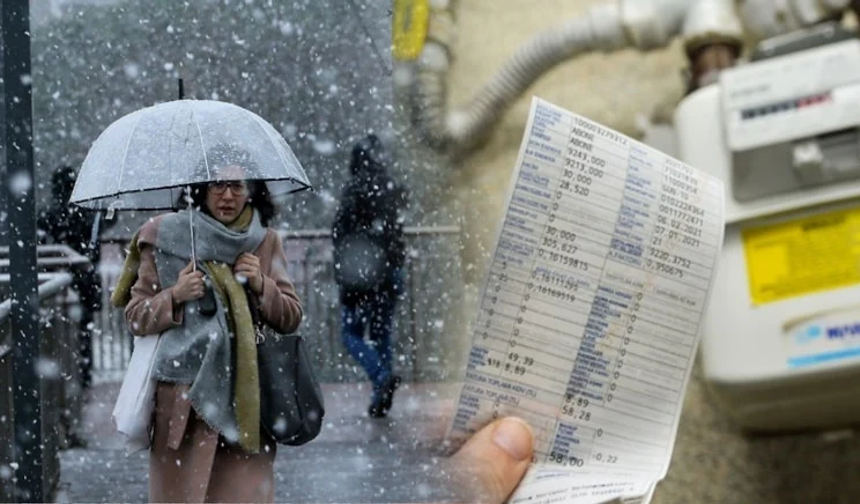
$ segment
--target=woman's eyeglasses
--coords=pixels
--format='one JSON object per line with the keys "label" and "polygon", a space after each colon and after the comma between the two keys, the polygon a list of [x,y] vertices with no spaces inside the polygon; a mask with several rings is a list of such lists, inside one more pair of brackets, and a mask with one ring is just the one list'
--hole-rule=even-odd
{"label": "woman's eyeglasses", "polygon": [[241,181],[226,181],[222,182],[213,182],[208,185],[208,190],[215,195],[221,195],[225,193],[228,187],[229,187],[233,195],[238,196],[243,196],[247,195],[248,187],[246,183]]}

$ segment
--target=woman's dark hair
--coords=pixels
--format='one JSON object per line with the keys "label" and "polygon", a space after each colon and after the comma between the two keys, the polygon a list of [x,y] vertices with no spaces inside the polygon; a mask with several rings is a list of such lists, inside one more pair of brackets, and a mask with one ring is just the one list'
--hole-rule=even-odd
{"label": "woman's dark hair", "polygon": [[[198,176],[197,180],[211,180],[213,171],[215,174],[222,168],[233,165],[241,166],[247,174],[253,176],[260,173],[255,159],[248,151],[237,145],[221,143],[214,146],[206,151],[205,157],[199,160],[196,169]],[[259,212],[262,226],[267,227],[276,214],[276,208],[264,181],[247,181],[249,203]],[[211,215],[205,203],[208,183],[192,184],[191,191],[191,197],[193,205],[209,215]],[[180,205],[185,201],[185,190],[183,190]]]}
{"label": "woman's dark hair", "polygon": [[[249,193],[248,194],[248,203],[259,212],[261,225],[267,228],[277,213],[277,210],[272,200],[267,186],[265,182],[257,181],[247,181]],[[199,209],[211,217],[211,213],[206,205],[206,196],[208,188],[208,184],[204,183],[202,184],[196,184],[191,186],[191,198],[193,206]],[[183,203],[185,194],[183,189],[183,194],[179,201]]]}

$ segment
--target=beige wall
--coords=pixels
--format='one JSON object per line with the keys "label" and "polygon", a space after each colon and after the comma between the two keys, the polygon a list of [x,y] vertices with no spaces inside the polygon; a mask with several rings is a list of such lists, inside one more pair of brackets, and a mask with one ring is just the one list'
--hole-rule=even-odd
{"label": "beige wall", "polygon": [[[697,365],[687,391],[673,459],[667,478],[658,486],[654,503],[743,503],[860,502],[860,442],[850,434],[844,437],[828,438],[815,433],[785,437],[751,438],[740,434],[708,388]],[[672,108],[682,98],[684,85],[681,75],[686,63],[680,43],[663,50],[645,55],[628,51],[610,55],[594,54],[568,62],[545,75],[504,116],[486,145],[462,162],[460,179],[453,184],[453,196],[448,203],[453,212],[464,212],[465,261],[472,261],[479,272],[486,264],[523,132],[531,95],[535,95],[637,137],[637,117],[656,115],[664,119],[671,117]],[[599,2],[592,0],[459,0],[455,7],[457,40],[452,51],[455,59],[449,75],[449,106],[465,104],[514,50],[532,36]],[[482,274],[468,275],[472,303]],[[464,309],[466,315],[473,313],[474,303]]]}
{"label": "beige wall", "polygon": [[[535,95],[629,134],[636,134],[637,117],[651,117],[656,110],[669,110],[683,95],[682,70],[686,64],[682,46],[677,43],[666,49],[646,54],[630,51],[611,54],[597,53],[584,56],[561,65],[545,75],[508,110],[486,145],[464,162],[464,178],[459,185],[460,195],[469,205],[465,227],[470,239],[467,244],[466,259],[482,263],[479,251],[492,246],[493,223],[498,221],[504,200],[505,192],[522,137],[531,97]],[[575,17],[600,2],[593,0],[460,0],[455,6],[457,40],[453,49],[454,61],[449,74],[449,106],[461,106],[467,103],[518,47],[540,32],[559,25],[565,19]]]}

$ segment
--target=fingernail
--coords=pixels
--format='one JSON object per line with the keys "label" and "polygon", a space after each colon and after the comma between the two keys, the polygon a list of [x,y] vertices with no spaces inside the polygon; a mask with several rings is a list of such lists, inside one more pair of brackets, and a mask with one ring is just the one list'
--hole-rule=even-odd
{"label": "fingernail", "polygon": [[533,447],[532,431],[526,422],[521,419],[514,417],[509,417],[502,420],[496,429],[493,438],[494,443],[518,461],[525,460],[531,456]]}

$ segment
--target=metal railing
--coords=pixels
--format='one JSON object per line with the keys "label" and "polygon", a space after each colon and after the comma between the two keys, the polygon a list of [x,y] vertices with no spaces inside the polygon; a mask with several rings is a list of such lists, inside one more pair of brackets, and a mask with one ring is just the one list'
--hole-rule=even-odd
{"label": "metal railing", "polygon": [[[80,254],[70,247],[66,245],[58,244],[46,244],[37,246],[37,264],[40,269],[55,269],[59,267],[66,267],[78,264],[84,264],[90,261],[86,257]],[[0,246],[0,270],[8,269],[10,265],[10,259],[8,258],[9,250],[9,246]]]}
{"label": "metal railing", "polygon": [[[49,497],[53,495],[59,482],[60,470],[58,452],[67,445],[68,428],[80,417],[81,393],[76,377],[78,370],[76,359],[77,351],[76,331],[69,327],[68,304],[68,288],[72,281],[72,276],[66,272],[38,273],[38,294],[40,302],[40,344],[39,369],[41,376],[41,387],[40,391],[42,458],[44,496]],[[9,440],[15,439],[14,365],[13,361],[14,339],[10,329],[9,317],[12,305],[12,299],[7,299],[0,304],[0,415],[7,420],[0,422],[0,439]],[[16,457],[14,442],[0,443],[0,467],[11,468]],[[0,502],[13,502],[17,500],[11,478],[3,476],[0,480]],[[0,274],[0,285],[9,283],[9,274]],[[28,405],[17,405],[24,408]]]}
{"label": "metal railing", "polygon": [[[446,329],[456,325],[462,303],[462,288],[459,246],[459,227],[405,228],[408,251],[405,272],[406,290],[396,309],[394,324],[394,339],[395,371],[408,380],[433,381],[447,378],[451,368],[451,345],[447,344]],[[306,339],[321,380],[329,382],[350,382],[364,379],[363,373],[346,351],[341,341],[340,303],[334,273],[331,238],[329,230],[307,230],[281,233],[288,260],[288,273],[304,306],[305,316],[299,331]],[[126,328],[122,311],[111,307],[108,299],[121,271],[124,243],[110,242],[103,244],[100,270],[102,277],[104,306],[93,341],[94,378],[101,380],[120,380],[130,357],[132,339]]]}

